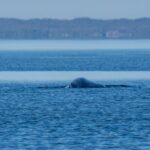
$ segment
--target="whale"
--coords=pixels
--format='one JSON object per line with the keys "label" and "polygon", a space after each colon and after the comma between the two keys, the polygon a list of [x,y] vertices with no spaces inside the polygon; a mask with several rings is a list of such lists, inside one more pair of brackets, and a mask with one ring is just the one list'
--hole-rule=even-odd
{"label": "whale", "polygon": [[104,85],[93,82],[85,78],[81,77],[74,79],[70,84],[65,87],[68,88],[118,88],[116,87],[120,88],[118,87],[126,88],[131,87],[133,86],[121,84],[117,85],[112,85],[114,84],[110,85],[112,84],[106,85]]}
{"label": "whale", "polygon": [[131,85],[121,84],[117,85],[119,84],[106,84],[108,85],[104,84],[105,85],[97,83],[89,80],[83,77],[78,77],[80,78],[77,78],[72,81],[68,84],[66,85],[62,85],[56,86],[58,85],[54,86],[46,86],[48,85],[43,86],[39,86],[38,88],[43,89],[47,89],[52,88],[50,89],[55,88],[53,89],[58,88],[121,88],[119,87],[124,88],[134,87]]}
{"label": "whale", "polygon": [[104,88],[104,86],[100,84],[98,84],[87,79],[82,77],[80,77],[75,79],[70,83],[70,84],[65,87],[68,88]]}

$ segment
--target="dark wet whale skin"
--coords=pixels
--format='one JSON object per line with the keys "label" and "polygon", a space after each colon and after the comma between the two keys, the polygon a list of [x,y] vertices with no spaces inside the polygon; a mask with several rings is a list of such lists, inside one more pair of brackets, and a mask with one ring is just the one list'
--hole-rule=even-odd
{"label": "dark wet whale skin", "polygon": [[104,85],[93,82],[86,79],[82,77],[78,78],[77,78],[71,82],[68,86],[65,87],[68,88],[104,88],[119,87],[131,87],[128,85],[122,85],[124,84],[120,85]]}
{"label": "dark wet whale skin", "polygon": [[68,88],[103,88],[104,86],[93,82],[81,77],[82,78],[78,78],[72,81],[67,87]]}
{"label": "dark wet whale skin", "polygon": [[37,88],[44,89],[50,89],[55,88],[53,89],[59,88],[57,89],[62,88],[116,88],[123,87],[121,88],[135,87],[131,85],[121,84],[102,84],[96,83],[82,77],[78,78],[75,79],[67,85],[56,85],[52,86],[46,85],[40,86]]}

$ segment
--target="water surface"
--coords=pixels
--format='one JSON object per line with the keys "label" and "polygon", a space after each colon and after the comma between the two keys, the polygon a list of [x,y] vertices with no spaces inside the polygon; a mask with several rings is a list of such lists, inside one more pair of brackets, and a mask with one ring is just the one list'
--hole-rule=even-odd
{"label": "water surface", "polygon": [[109,50],[106,51],[102,50],[96,50],[98,51],[93,50],[87,51],[88,50],[82,51],[83,50],[65,51],[44,51],[40,50],[42,51],[9,51],[0,51],[0,71],[149,71],[150,69],[150,50],[138,50],[140,51],[132,50],[119,50],[115,51]]}
{"label": "water surface", "polygon": [[[113,88],[91,89],[71,89],[59,88],[55,89],[51,88],[38,88],[47,85],[51,86],[60,84],[59,82],[35,83],[13,83],[7,82],[0,83],[0,142],[0,149],[7,149],[12,150],[19,149],[23,150],[32,149],[40,149],[73,150],[80,149],[78,150],[109,149],[120,149],[122,150],[131,149],[149,150],[150,146],[150,129],[149,131],[150,123],[150,113],[149,109],[150,103],[150,81],[135,81],[131,83],[136,86],[129,88]],[[129,84],[130,82],[124,81],[124,83]]]}
{"label": "water surface", "polygon": [[[125,150],[149,150],[150,148],[150,68],[150,40],[122,40],[82,41],[50,41],[46,40],[40,41],[0,41],[0,149],[9,150],[70,150]],[[115,86],[107,88],[89,89],[72,89],[60,88],[70,83],[70,81],[79,76],[85,77],[99,83],[106,85],[130,85],[125,87]]]}

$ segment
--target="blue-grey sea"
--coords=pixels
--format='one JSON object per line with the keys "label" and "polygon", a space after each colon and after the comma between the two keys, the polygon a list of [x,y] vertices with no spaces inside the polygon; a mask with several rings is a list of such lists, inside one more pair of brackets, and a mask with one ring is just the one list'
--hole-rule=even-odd
{"label": "blue-grey sea", "polygon": [[0,71],[133,71],[149,71],[150,69],[150,50],[141,50],[138,52],[135,50],[97,50],[84,51],[82,50],[62,51],[56,50],[58,51],[0,51]]}
{"label": "blue-grey sea", "polygon": [[[40,45],[38,40],[37,45],[40,47],[37,49],[35,41],[0,41],[0,52],[0,150],[150,150],[150,80],[143,78],[134,80],[133,76],[137,77],[134,71],[138,72],[143,71],[146,75],[150,70],[150,41],[136,40],[138,41],[107,41],[98,42],[87,41],[88,48],[85,41],[80,41],[76,42],[68,41],[72,44],[66,46],[62,41],[45,42]],[[62,71],[77,71],[82,75],[82,71],[106,71],[109,79],[109,71],[117,72],[126,71],[133,73],[132,78],[124,79],[123,73],[121,74],[122,78],[119,80],[101,80],[100,76],[94,81],[106,85],[119,85],[113,87],[85,89],[68,89],[62,87],[70,83],[66,79],[70,74],[66,77],[66,73]],[[57,71],[57,80],[55,75],[50,77],[53,81],[50,80],[44,76],[42,82],[42,77],[36,78],[36,71],[42,72],[49,71],[49,76],[52,71]],[[12,71],[19,75],[15,78],[19,78],[20,72],[24,73],[24,79],[26,75],[30,76],[30,80],[23,80],[21,75],[19,80],[12,80]],[[23,45],[29,45],[25,50]],[[58,80],[59,72],[61,81]],[[57,45],[63,45],[62,49]],[[26,71],[30,72],[32,74],[26,74]],[[129,43],[129,47],[124,45]],[[113,47],[111,50],[109,44]],[[119,86],[123,84],[128,86]],[[79,48],[81,44],[82,49]],[[77,75],[75,72],[71,73]],[[5,72],[5,81],[4,75]]]}

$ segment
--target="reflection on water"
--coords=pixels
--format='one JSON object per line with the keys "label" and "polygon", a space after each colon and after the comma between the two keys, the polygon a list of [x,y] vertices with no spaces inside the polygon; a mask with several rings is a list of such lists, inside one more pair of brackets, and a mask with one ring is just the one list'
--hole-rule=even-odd
{"label": "reflection on water", "polygon": [[0,72],[0,81],[30,81],[28,82],[35,81],[70,81],[76,79],[74,78],[83,77],[92,80],[96,81],[97,80],[149,80],[150,78],[150,71],[3,71],[5,72]]}
{"label": "reflection on water", "polygon": [[19,51],[26,50],[35,50],[33,51],[42,50],[82,50],[87,50],[96,49],[94,50],[101,49],[110,50],[131,49],[150,49],[150,40],[0,40],[0,50],[12,50],[10,51],[19,50]]}

